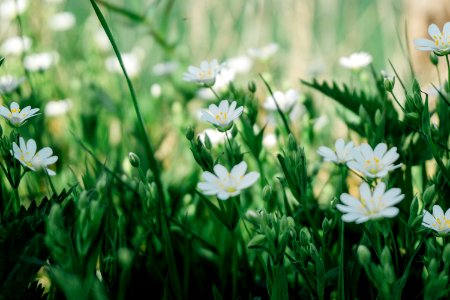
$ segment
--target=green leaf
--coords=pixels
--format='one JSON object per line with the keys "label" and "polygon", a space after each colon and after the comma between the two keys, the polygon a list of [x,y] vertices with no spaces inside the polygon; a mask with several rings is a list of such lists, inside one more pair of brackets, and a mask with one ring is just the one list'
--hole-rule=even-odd
{"label": "green leaf", "polygon": [[226,215],[202,194],[198,192],[197,193],[202,201],[211,212],[221,223],[227,227],[228,227],[228,220]]}
{"label": "green leaf", "polygon": [[275,269],[275,276],[274,281],[272,286],[272,290],[270,299],[273,300],[285,300],[289,299],[288,292],[288,284],[285,271],[283,265],[279,266],[277,266],[273,269]]}
{"label": "green leaf", "polygon": [[0,65],[1,67],[4,62],[5,60],[5,57],[0,56]]}

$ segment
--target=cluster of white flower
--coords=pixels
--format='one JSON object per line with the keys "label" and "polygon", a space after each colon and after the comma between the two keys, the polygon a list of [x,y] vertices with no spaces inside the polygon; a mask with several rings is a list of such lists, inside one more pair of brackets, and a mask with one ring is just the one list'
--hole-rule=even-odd
{"label": "cluster of white flower", "polygon": [[[52,149],[48,147],[45,147],[38,151],[36,143],[34,139],[30,139],[26,141],[21,137],[19,139],[19,146],[14,141],[12,144],[12,149],[11,154],[25,167],[35,171],[44,170],[47,174],[52,176],[56,174],[53,170],[49,169],[48,166],[54,163],[58,160],[58,157],[53,155]],[[5,118],[12,127],[16,128],[23,125],[31,118],[37,115],[40,109],[38,108],[31,108],[31,106],[27,106],[21,109],[18,103],[12,102],[9,108],[0,105],[0,115]]]}

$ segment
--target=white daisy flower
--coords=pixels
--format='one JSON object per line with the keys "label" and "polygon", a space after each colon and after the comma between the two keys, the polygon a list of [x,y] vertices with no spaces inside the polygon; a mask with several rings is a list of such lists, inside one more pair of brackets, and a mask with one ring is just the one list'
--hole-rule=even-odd
{"label": "white daisy flower", "polygon": [[0,4],[0,19],[8,20],[12,20],[13,19],[18,15],[22,14],[26,9],[28,6],[28,1],[26,0],[3,0]]}
{"label": "white daisy flower", "polygon": [[44,71],[48,69],[52,66],[58,62],[59,56],[57,52],[44,52],[42,53],[32,54],[25,57],[24,61],[24,65],[27,70],[36,72],[39,71]]}
{"label": "white daisy flower", "polygon": [[436,231],[441,234],[442,233],[446,234],[446,233],[450,232],[450,209],[447,210],[444,215],[443,209],[438,205],[434,205],[433,208],[433,214],[431,214],[427,211],[424,212],[422,225],[428,228],[430,228]]}
{"label": "white daisy flower", "polygon": [[163,76],[172,74],[177,70],[179,65],[178,62],[174,61],[170,61],[166,62],[162,62],[154,65],[152,69],[152,73],[156,76]]}
{"label": "white daisy flower", "polygon": [[278,143],[276,135],[272,133],[267,133],[269,134],[264,135],[262,143],[263,144],[265,148],[269,148],[270,149],[276,147]]}
{"label": "white daisy flower", "polygon": [[[212,89],[216,92],[220,92],[226,90],[231,82],[234,80],[235,76],[235,71],[231,69],[225,68],[221,68],[220,73],[216,75],[216,80],[212,86]],[[208,100],[213,99],[216,97],[212,90],[208,88],[202,88],[197,91],[197,96],[205,100]]]}
{"label": "white daisy flower", "polygon": [[226,200],[230,197],[238,196],[242,190],[247,188],[254,184],[258,179],[260,175],[258,172],[251,172],[245,175],[244,175],[247,169],[247,164],[243,161],[233,167],[230,172],[223,166],[219,164],[214,166],[214,174],[207,171],[203,172],[202,177],[205,182],[200,182],[197,187],[206,195],[216,195],[221,200]]}
{"label": "white daisy flower", "polygon": [[200,84],[207,86],[213,86],[216,80],[216,76],[219,74],[221,67],[216,59],[215,59],[210,62],[206,61],[201,61],[200,68],[192,66],[188,66],[188,71],[184,73],[183,78],[186,81],[192,82]]}
{"label": "white daisy flower", "polygon": [[[289,89],[284,93],[280,91],[275,91],[273,94],[274,98],[270,95],[267,97],[263,105],[265,109],[272,111],[277,111],[277,107],[276,104],[277,102],[282,112],[286,112],[293,108],[294,106],[297,102],[300,96],[298,91],[294,89]],[[275,104],[274,97],[276,101],[276,103]]]}
{"label": "white daisy flower", "polygon": [[241,56],[232,57],[226,60],[225,64],[229,69],[233,70],[237,73],[245,73],[249,72],[252,67],[253,62],[252,61],[249,57],[245,55],[241,55]]}
{"label": "white daisy flower", "polygon": [[2,43],[1,47],[1,51],[3,55],[19,55],[28,50],[31,48],[32,42],[30,38],[26,36],[14,36],[7,39]]}
{"label": "white daisy flower", "polygon": [[49,27],[54,31],[66,31],[74,27],[76,22],[76,19],[73,13],[69,12],[60,12],[56,14],[52,16],[51,16],[48,22]]}
{"label": "white daisy flower", "polygon": [[345,141],[342,139],[338,139],[335,143],[335,151],[327,147],[323,146],[319,147],[317,153],[324,158],[325,161],[330,161],[338,164],[345,163],[353,159],[352,150],[353,152],[354,147],[353,142],[350,141],[349,143],[345,144]]}
{"label": "white daisy flower", "polygon": [[393,206],[403,200],[404,196],[399,188],[393,188],[386,191],[386,185],[382,182],[378,183],[374,190],[372,191],[367,183],[363,182],[360,186],[360,194],[359,199],[346,193],[341,194],[340,199],[344,204],[337,204],[336,208],[343,213],[342,218],[343,222],[355,222],[358,224],[371,220],[382,218],[390,218],[394,217],[399,213],[399,209]]}
{"label": "white daisy flower", "polygon": [[341,57],[339,61],[342,66],[349,69],[355,70],[355,71],[360,69],[368,65],[372,62],[372,56],[369,54],[365,52],[359,52],[355,53],[352,53],[350,56],[346,57]]}
{"label": "white daisy flower", "polygon": [[57,174],[52,170],[46,167],[52,164],[58,160],[58,156],[52,156],[53,152],[51,148],[47,147],[43,148],[36,153],[37,148],[36,143],[33,139],[29,139],[26,143],[22,137],[20,137],[19,142],[20,148],[14,141],[12,145],[13,147],[13,155],[21,164],[30,169],[34,171],[45,169],[48,174],[52,176]]}
{"label": "white daisy flower", "polygon": [[445,55],[450,53],[450,22],[448,22],[444,25],[442,34],[436,23],[429,25],[428,32],[430,36],[431,36],[433,40],[425,39],[421,38],[414,41],[415,45],[418,50],[425,51],[434,51],[438,55]]}
{"label": "white daisy flower", "polygon": [[260,48],[252,48],[248,49],[248,53],[251,57],[259,59],[264,61],[265,60],[269,59],[271,57],[277,52],[279,48],[278,44],[274,43],[270,43],[270,44],[264,46]]}
{"label": "white daisy flower", "polygon": [[20,85],[25,81],[25,77],[16,78],[10,75],[0,76],[0,94],[8,94],[13,92],[17,90]]}
{"label": "white daisy flower", "polygon": [[226,134],[217,130],[208,128],[209,129],[206,129],[202,132],[198,134],[198,136],[202,142],[203,144],[205,141],[205,136],[207,135],[210,140],[212,145],[215,146],[219,144],[223,144],[226,139]]}
{"label": "white daisy flower", "polygon": [[371,146],[367,144],[362,144],[358,147],[355,147],[352,153],[354,160],[347,162],[347,166],[352,169],[363,174],[364,175],[373,178],[379,177],[377,178],[385,177],[388,173],[388,172],[400,167],[401,167],[401,164],[395,165],[393,164],[399,157],[396,146],[387,151],[387,145],[384,143],[380,143],[372,150]]}
{"label": "white daisy flower", "polygon": [[[133,78],[137,76],[140,72],[141,68],[141,63],[139,57],[133,51],[128,53],[121,53],[121,57],[126,70],[128,75]],[[122,74],[122,69],[120,65],[119,61],[115,55],[109,57],[105,60],[105,64],[106,68],[109,72],[114,73]]]}
{"label": "white daisy flower", "polygon": [[48,102],[45,106],[44,114],[49,117],[53,117],[65,115],[66,114],[71,110],[72,106],[72,101],[69,99],[64,99],[62,100],[53,100]]}
{"label": "white daisy flower", "polygon": [[22,109],[20,109],[19,104],[15,102],[12,102],[9,109],[3,106],[0,106],[0,115],[7,119],[11,125],[15,127],[19,127],[23,125],[25,121],[34,116],[39,112],[39,108],[31,108],[31,106],[28,106]]}
{"label": "white daisy flower", "polygon": [[242,113],[244,108],[242,106],[237,108],[236,107],[238,102],[234,101],[230,105],[228,100],[222,100],[218,107],[214,104],[209,105],[209,110],[203,110],[202,112],[201,119],[210,123],[216,126],[219,130],[224,131],[230,129],[233,124],[233,121],[239,117]]}

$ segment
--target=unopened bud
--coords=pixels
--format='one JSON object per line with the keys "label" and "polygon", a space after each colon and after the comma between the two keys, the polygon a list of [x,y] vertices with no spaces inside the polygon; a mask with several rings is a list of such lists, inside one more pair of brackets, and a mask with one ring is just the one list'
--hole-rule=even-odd
{"label": "unopened bud", "polygon": [[364,266],[368,265],[371,261],[371,254],[369,249],[364,245],[359,245],[357,249],[357,251],[358,259],[361,265]]}
{"label": "unopened bud", "polygon": [[133,152],[129,152],[128,156],[129,158],[130,163],[133,167],[138,168],[140,165],[140,159],[137,154],[136,154]]}
{"label": "unopened bud", "polygon": [[272,199],[273,191],[271,186],[270,185],[266,185],[263,189],[263,201],[267,203],[268,202]]}
{"label": "unopened bud", "polygon": [[386,91],[388,92],[392,92],[393,89],[395,85],[395,77],[393,76],[391,77],[385,77],[384,80],[384,86]]}
{"label": "unopened bud", "polygon": [[255,85],[254,81],[249,81],[248,85],[248,89],[251,93],[255,93],[256,91],[256,83]]}
{"label": "unopened bud", "polygon": [[186,130],[186,135],[185,133],[186,138],[190,141],[194,139],[195,133],[193,128],[192,127],[188,127]]}
{"label": "unopened bud", "polygon": [[444,262],[447,264],[449,264],[450,262],[450,243],[448,244],[446,244],[446,246],[444,248],[442,257]]}
{"label": "unopened bud", "polygon": [[437,66],[439,61],[438,62],[438,57],[434,52],[430,52],[429,58],[431,63],[436,66]]}

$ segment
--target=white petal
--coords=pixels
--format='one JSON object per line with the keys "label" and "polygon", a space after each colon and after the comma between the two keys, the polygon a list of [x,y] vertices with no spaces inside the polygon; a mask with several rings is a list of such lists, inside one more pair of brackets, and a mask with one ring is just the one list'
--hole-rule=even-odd
{"label": "white petal", "polygon": [[434,205],[433,208],[433,215],[436,219],[438,218],[442,220],[445,216],[443,211],[441,207],[438,205]]}
{"label": "white petal", "polygon": [[222,191],[218,193],[217,196],[220,200],[226,200],[228,199],[230,195],[226,192]]}
{"label": "white petal", "polygon": [[374,192],[373,193],[373,197],[377,202],[380,197],[380,199],[382,198],[385,191],[386,186],[384,182],[380,182],[375,188]]}
{"label": "white petal", "polygon": [[206,182],[210,182],[211,183],[217,181],[218,179],[215,175],[208,171],[204,171],[206,172],[203,172],[202,177]]}
{"label": "white petal", "polygon": [[53,176],[56,175],[56,171],[55,173],[53,170],[46,168],[46,170],[49,176]]}
{"label": "white petal", "polygon": [[229,104],[227,100],[222,100],[219,105],[219,111],[222,112],[228,112],[228,110]]}
{"label": "white petal", "polygon": [[4,117],[9,119],[9,114],[11,113],[9,109],[5,108],[7,107],[0,106],[0,115],[2,115]]}
{"label": "white petal", "polygon": [[346,193],[344,193],[340,195],[340,200],[345,204],[349,206],[355,207],[358,208],[361,206],[361,202],[356,198]]}
{"label": "white petal", "polygon": [[414,40],[414,43],[417,49],[419,50],[426,51],[431,51],[440,49],[435,45],[435,44],[433,41],[426,39],[421,38],[419,39]]}
{"label": "white petal", "polygon": [[329,148],[324,146],[320,146],[317,152],[320,156],[321,156],[325,158],[325,159],[329,161],[333,161],[337,162],[337,157],[334,151],[333,151]]}
{"label": "white petal", "polygon": [[341,205],[343,204],[337,204],[336,207],[338,210],[344,213],[361,213],[360,211],[351,206]]}
{"label": "white petal", "polygon": [[380,213],[382,216],[391,218],[396,216],[399,212],[399,209],[396,207],[388,207],[390,208],[383,209]]}
{"label": "white petal", "polygon": [[218,164],[214,166],[214,171],[217,176],[222,180],[223,179],[227,179],[229,174],[228,171],[223,165]]}
{"label": "white petal", "polygon": [[360,191],[360,198],[368,200],[368,199],[372,198],[372,195],[370,187],[366,182],[362,182],[359,189]]}
{"label": "white petal", "polygon": [[361,144],[360,147],[360,151],[365,160],[368,160],[373,158],[373,151],[371,147],[367,144]]}
{"label": "white petal", "polygon": [[50,165],[54,163],[58,160],[58,156],[51,156],[51,157],[44,159],[44,164],[46,165]]}
{"label": "white petal", "polygon": [[336,140],[335,145],[335,149],[337,154],[343,153],[345,145],[345,144],[344,140],[340,138],[341,139]]}
{"label": "white petal", "polygon": [[355,221],[356,224],[360,224],[369,220],[371,218],[367,216],[362,216]]}
{"label": "white petal", "polygon": [[450,22],[448,22],[444,24],[443,30],[442,34],[443,32],[444,41],[448,41],[448,40],[450,33]]}
{"label": "white petal", "polygon": [[342,220],[345,222],[353,222],[362,216],[361,214],[347,213],[349,214],[346,214],[342,215]]}
{"label": "white petal", "polygon": [[422,225],[429,227],[434,224],[436,223],[436,219],[427,211],[425,209],[423,217],[423,221]]}
{"label": "white petal", "polygon": [[254,184],[258,179],[260,175],[258,172],[249,172],[251,173],[246,174],[239,183],[239,189],[244,189]]}
{"label": "white petal", "polygon": [[438,28],[436,24],[431,24],[430,26],[429,24],[428,31],[429,34],[433,39],[436,35],[436,37],[440,35],[441,35],[440,29]]}
{"label": "white petal", "polygon": [[387,149],[387,145],[385,143],[381,143],[377,145],[374,150],[374,155],[375,157],[382,158],[385,153],[386,153]]}
{"label": "white petal", "polygon": [[[53,154],[53,152],[51,148],[49,147],[45,147],[43,148],[36,153],[36,157],[37,156],[42,159],[43,159],[47,158]],[[30,152],[31,154],[31,151]]]}
{"label": "white petal", "polygon": [[242,162],[236,165],[232,168],[230,172],[233,177],[239,178],[244,175],[247,169],[247,165],[245,161],[242,161]]}

